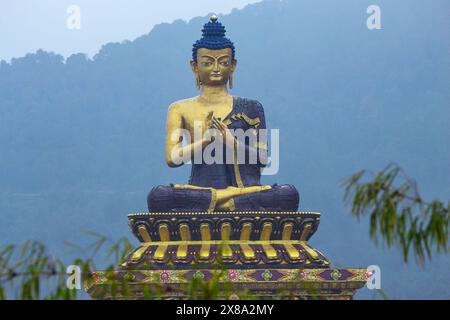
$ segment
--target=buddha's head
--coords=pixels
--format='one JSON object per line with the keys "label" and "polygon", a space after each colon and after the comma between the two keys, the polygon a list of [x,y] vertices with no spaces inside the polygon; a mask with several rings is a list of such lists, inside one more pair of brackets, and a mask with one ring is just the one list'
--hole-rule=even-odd
{"label": "buddha's head", "polygon": [[193,58],[191,61],[191,65],[196,81],[197,88],[200,89],[200,85],[215,86],[221,86],[226,85],[228,81],[231,89],[232,87],[232,78],[237,62],[235,59],[235,49],[233,44],[229,39],[225,37],[225,28],[218,20],[217,16],[212,16],[209,22],[204,25],[202,38],[193,45]]}

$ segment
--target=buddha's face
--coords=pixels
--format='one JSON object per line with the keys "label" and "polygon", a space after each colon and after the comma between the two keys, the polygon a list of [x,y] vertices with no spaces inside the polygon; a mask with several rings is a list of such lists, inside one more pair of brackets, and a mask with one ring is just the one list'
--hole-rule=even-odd
{"label": "buddha's face", "polygon": [[217,50],[213,50],[202,48],[197,50],[197,62],[191,60],[191,66],[195,75],[198,75],[199,79],[203,85],[216,86],[227,84],[228,80],[235,70],[236,64],[236,60],[232,60],[232,50],[229,48]]}

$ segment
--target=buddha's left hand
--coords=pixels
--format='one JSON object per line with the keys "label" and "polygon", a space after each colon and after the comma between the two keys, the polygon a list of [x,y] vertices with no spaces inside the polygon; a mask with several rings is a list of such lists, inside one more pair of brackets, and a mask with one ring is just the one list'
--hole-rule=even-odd
{"label": "buddha's left hand", "polygon": [[218,130],[222,136],[222,139],[223,143],[232,148],[234,145],[235,137],[224,123],[213,115],[211,119],[211,121],[212,127]]}

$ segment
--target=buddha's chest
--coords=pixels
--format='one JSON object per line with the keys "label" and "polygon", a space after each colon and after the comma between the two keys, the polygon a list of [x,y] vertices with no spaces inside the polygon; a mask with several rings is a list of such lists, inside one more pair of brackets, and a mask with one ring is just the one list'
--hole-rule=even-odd
{"label": "buddha's chest", "polygon": [[209,107],[200,105],[192,107],[192,108],[183,114],[183,119],[185,128],[190,129],[201,126],[205,129],[208,125],[208,123],[211,119],[212,115],[217,118],[223,120],[231,113],[232,109],[229,105],[225,104],[223,105],[218,105]]}

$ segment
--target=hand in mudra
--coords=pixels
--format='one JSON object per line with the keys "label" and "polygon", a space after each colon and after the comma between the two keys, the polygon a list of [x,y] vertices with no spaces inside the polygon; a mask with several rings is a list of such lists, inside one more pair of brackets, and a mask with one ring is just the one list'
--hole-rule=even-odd
{"label": "hand in mudra", "polygon": [[217,208],[222,209],[229,210],[234,207],[234,197],[241,196],[254,193],[272,189],[272,186],[268,185],[261,186],[252,186],[239,188],[239,187],[230,186],[225,189],[216,189],[217,201]]}
{"label": "hand in mudra", "polygon": [[217,118],[213,115],[211,115],[211,119],[210,124],[211,124],[211,128],[218,130],[222,137],[222,142],[230,147],[234,147],[234,141],[235,137],[228,128],[223,122],[220,118]]}

